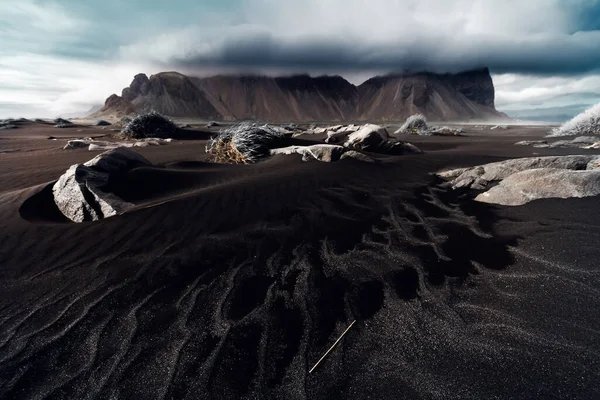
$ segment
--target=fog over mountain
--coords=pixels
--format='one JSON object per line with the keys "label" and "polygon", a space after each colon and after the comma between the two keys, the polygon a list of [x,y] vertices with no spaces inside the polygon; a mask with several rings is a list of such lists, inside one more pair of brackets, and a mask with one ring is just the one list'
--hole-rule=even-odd
{"label": "fog over mountain", "polygon": [[441,0],[375,0],[368,3],[356,0],[304,1],[233,0],[196,2],[189,0],[159,3],[136,0],[124,3],[114,0],[78,2],[74,0],[59,0],[43,3],[32,0],[4,0],[0,6],[0,38],[3,44],[0,60],[0,116],[33,115],[55,115],[89,108],[103,103],[107,92],[119,92],[140,70],[150,74],[173,70],[195,76],[211,76],[224,73],[262,74],[275,76],[305,73],[315,76],[323,74],[340,75],[357,85],[376,75],[401,72],[420,72],[453,73],[489,66],[496,89],[496,105],[500,111],[544,119],[549,109],[556,109],[565,116],[574,114],[573,103],[583,108],[600,101],[600,45],[600,3],[596,0],[534,0],[526,2],[514,0],[494,1],[460,0],[449,2]]}

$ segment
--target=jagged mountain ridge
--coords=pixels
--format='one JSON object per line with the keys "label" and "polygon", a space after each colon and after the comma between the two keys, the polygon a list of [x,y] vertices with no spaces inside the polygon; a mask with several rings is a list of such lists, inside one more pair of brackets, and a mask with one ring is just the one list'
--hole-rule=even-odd
{"label": "jagged mountain ridge", "polygon": [[401,120],[415,113],[422,113],[431,120],[478,120],[507,118],[505,114],[498,112],[494,107],[494,87],[489,71],[485,68],[457,74],[440,74],[426,73],[389,75],[372,78],[357,87],[340,76],[311,77],[307,75],[297,75],[286,77],[248,76],[230,76],[222,75],[206,78],[191,77],[175,72],[165,72],[153,75],[149,78],[144,74],[137,74],[130,86],[124,89],[121,96],[114,94],[108,98],[104,107],[92,116],[118,116],[152,109],[169,116],[210,119],[239,120],[298,121],[336,121],[353,120],[388,121]]}

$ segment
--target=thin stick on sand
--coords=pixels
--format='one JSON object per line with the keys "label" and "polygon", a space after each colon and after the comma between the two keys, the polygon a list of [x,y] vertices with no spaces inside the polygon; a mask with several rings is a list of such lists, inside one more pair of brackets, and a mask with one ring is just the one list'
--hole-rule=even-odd
{"label": "thin stick on sand", "polygon": [[332,350],[343,337],[350,329],[354,324],[356,321],[355,319],[348,327],[335,342],[327,351],[317,362],[309,371],[309,375],[319,364]]}

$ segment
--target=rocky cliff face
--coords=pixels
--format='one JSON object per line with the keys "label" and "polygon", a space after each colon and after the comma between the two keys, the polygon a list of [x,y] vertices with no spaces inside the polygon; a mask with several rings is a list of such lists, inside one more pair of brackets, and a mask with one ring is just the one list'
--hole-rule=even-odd
{"label": "rocky cliff face", "polygon": [[428,119],[434,120],[489,119],[507,117],[494,109],[494,88],[489,72],[474,71],[455,75],[440,75],[427,73],[407,75],[394,75],[372,78],[358,87],[360,101],[358,107],[359,119],[370,120],[399,120],[416,113],[424,114]]}
{"label": "rocky cliff face", "polygon": [[494,87],[488,69],[481,69],[457,74],[431,74],[393,75],[372,78],[358,87],[338,76],[312,77],[305,75],[275,78],[262,76],[218,76],[207,78],[193,78],[174,72],[159,73],[148,78],[144,73],[136,75],[131,85],[123,90],[122,96],[112,95],[102,110],[94,115],[122,115],[134,111],[139,112],[151,109],[173,117],[184,117],[238,120],[253,119],[275,121],[324,121],[361,120],[384,121],[401,120],[415,113],[422,113],[432,120],[445,120],[507,118],[494,109]]}
{"label": "rocky cliff face", "polygon": [[468,99],[478,104],[490,107],[494,107],[495,91],[492,79],[488,67],[456,74],[452,74],[442,75],[442,80],[455,88]]}

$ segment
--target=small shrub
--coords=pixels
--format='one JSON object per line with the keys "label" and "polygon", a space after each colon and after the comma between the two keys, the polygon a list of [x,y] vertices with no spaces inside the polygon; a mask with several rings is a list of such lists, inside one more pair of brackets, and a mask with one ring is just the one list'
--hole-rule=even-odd
{"label": "small shrub", "polygon": [[69,128],[74,126],[74,124],[72,122],[62,118],[56,118],[54,121],[54,127],[59,128]]}
{"label": "small shrub", "polygon": [[110,126],[111,124],[110,122],[103,120],[99,120],[94,123],[94,126]]}
{"label": "small shrub", "polygon": [[420,114],[416,114],[411,116],[410,116],[396,133],[411,134],[421,134],[428,131],[427,121],[424,115]]}
{"label": "small shrub", "polygon": [[169,138],[177,131],[177,127],[171,120],[155,111],[152,111],[147,113],[139,115],[129,122],[121,131],[121,135],[125,138],[131,138],[135,139],[155,137],[156,138]]}
{"label": "small shrub", "polygon": [[242,163],[247,164],[256,162],[261,158],[268,155],[271,148],[282,147],[290,136],[267,125],[261,126],[255,126],[245,123],[243,124],[233,125],[221,130],[219,134],[211,139],[206,148],[208,154],[211,161],[221,163]]}
{"label": "small shrub", "polygon": [[600,103],[586,110],[561,126],[557,128],[555,128],[549,136],[571,136],[576,135],[576,136],[600,134]]}

